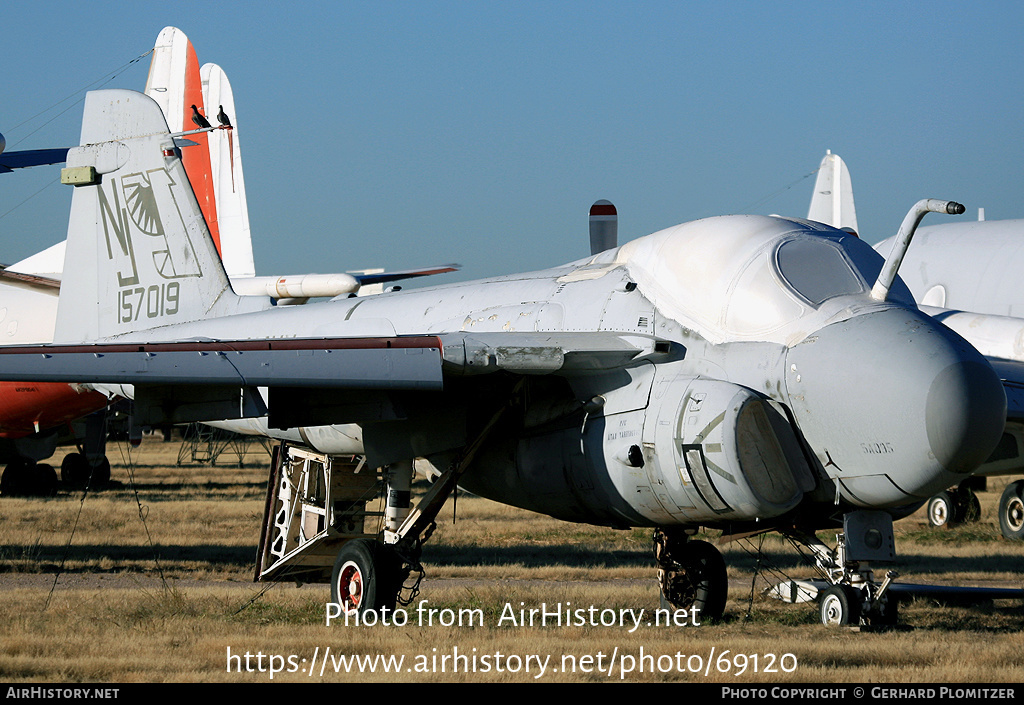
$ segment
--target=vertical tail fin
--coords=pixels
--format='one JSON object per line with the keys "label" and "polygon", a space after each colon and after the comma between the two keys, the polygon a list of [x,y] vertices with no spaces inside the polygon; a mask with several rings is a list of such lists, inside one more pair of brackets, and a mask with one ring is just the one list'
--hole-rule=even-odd
{"label": "vertical tail fin", "polygon": [[617,211],[613,204],[609,201],[602,199],[595,202],[590,208],[590,237],[591,255],[595,255],[601,252],[617,247]]}
{"label": "vertical tail fin", "polygon": [[205,104],[209,113],[219,115],[223,113],[230,119],[233,129],[209,132],[209,148],[221,246],[220,251],[225,268],[230,278],[255,276],[254,258],[250,232],[239,138],[238,120],[231,87],[225,72],[215,64],[203,64],[200,70]]}
{"label": "vertical tail fin", "polygon": [[181,161],[181,149],[170,134],[159,104],[143,94],[125,90],[106,90],[87,93],[80,146],[71,150],[61,180],[75,186],[69,222],[66,258],[54,342],[81,342],[99,340],[141,330],[264,308],[267,302],[237,297],[232,290]]}
{"label": "vertical tail fin", "polygon": [[[204,95],[199,63],[195,49],[185,33],[174,27],[165,27],[159,34],[154,46],[145,92],[160,105],[170,131],[175,132],[194,129],[192,118],[193,104],[206,118],[211,116],[209,106],[204,104]],[[221,252],[219,225],[211,164],[208,133],[201,133],[192,138],[200,146],[187,151],[183,155],[186,170],[218,251]]]}
{"label": "vertical tail fin", "polygon": [[851,229],[854,233],[858,232],[852,185],[849,172],[844,162],[839,156],[828,151],[820,165],[811,201],[807,218],[819,222],[838,228]]}

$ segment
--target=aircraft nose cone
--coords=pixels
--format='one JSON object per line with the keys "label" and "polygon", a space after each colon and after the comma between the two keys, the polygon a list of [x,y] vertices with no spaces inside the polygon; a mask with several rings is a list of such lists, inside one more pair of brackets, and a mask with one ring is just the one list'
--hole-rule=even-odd
{"label": "aircraft nose cone", "polygon": [[946,367],[934,379],[927,395],[925,413],[927,437],[935,458],[946,470],[956,473],[970,473],[986,460],[1000,437],[1005,421],[1006,400],[1002,384],[989,364],[972,361],[962,361]]}
{"label": "aircraft nose cone", "polygon": [[798,425],[824,469],[846,499],[862,506],[896,506],[928,497],[955,484],[986,460],[1000,439],[1005,424],[1006,400],[1001,383],[986,359],[958,335],[917,310],[895,307],[865,312],[822,328],[788,351],[786,384]]}

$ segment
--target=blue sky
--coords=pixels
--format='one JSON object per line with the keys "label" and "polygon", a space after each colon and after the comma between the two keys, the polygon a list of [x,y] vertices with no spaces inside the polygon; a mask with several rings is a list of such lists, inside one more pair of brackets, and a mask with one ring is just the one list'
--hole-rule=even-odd
{"label": "blue sky", "polygon": [[[1024,217],[1021,195],[1024,141],[1024,3],[450,2],[235,3],[105,3],[35,2],[5,9],[4,81],[0,81],[0,129],[12,150],[76,144],[84,89],[148,50],[164,25],[178,26],[191,38],[201,63],[216,62],[226,70],[235,92],[258,274],[281,274],[385,266],[393,269],[460,261],[465,269],[438,282],[536,269],[576,259],[588,253],[587,210],[600,197],[614,201],[620,213],[620,243],[683,221],[728,213],[807,214],[814,172],[827,148],[842,156],[851,170],[862,234],[871,243],[893,234],[909,206],[924,196],[965,202],[970,219],[983,206],[989,219]],[[0,261],[13,262],[64,238],[71,189],[60,185],[58,168],[41,167],[0,177]],[[149,57],[122,70],[106,87],[143,89]]]}

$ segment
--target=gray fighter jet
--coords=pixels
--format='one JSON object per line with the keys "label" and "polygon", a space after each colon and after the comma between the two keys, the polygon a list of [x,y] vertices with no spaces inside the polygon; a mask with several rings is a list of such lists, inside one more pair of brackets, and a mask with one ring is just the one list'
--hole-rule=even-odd
{"label": "gray fighter jet", "polygon": [[[81,144],[69,152],[63,181],[75,186],[54,344],[1,349],[0,380],[77,381],[132,397],[142,423],[226,420],[331,456],[359,455],[370,468],[387,468],[387,525],[376,535],[337,539],[331,575],[333,600],[352,612],[394,605],[403,580],[416,564],[438,502],[456,484],[488,498],[571,521],[653,529],[662,598],[677,608],[695,609],[704,620],[722,615],[727,591],[726,566],[717,548],[693,537],[701,527],[733,536],[778,530],[811,546],[830,586],[819,595],[823,622],[895,622],[896,602],[888,594],[892,576],[876,582],[870,564],[895,558],[892,522],[970,473],[989,456],[1002,434],[1008,408],[1003,386],[987,360],[962,338],[921,311],[889,262],[852,234],[804,219],[728,215],[685,223],[549,270],[286,308],[232,292],[181,164],[181,150],[152,99],[130,91],[96,91],[87,96]],[[415,460],[438,475],[432,500],[411,508],[408,490]],[[344,509],[328,501],[310,521],[318,528],[341,526]],[[923,201],[903,225],[911,230],[927,210],[955,211],[948,202]],[[829,526],[843,530],[838,547],[825,547],[813,533]]]}

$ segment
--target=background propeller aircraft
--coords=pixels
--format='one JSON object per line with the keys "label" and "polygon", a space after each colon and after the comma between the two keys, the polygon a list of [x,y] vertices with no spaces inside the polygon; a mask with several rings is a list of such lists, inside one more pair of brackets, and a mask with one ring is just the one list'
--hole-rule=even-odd
{"label": "background propeller aircraft", "polygon": [[[0,379],[87,382],[134,397],[137,413],[151,423],[237,419],[326,456],[359,455],[366,459],[354,470],[336,465],[323,490],[303,485],[319,502],[303,506],[302,527],[296,534],[265,529],[268,546],[315,534],[323,539],[298,573],[304,581],[331,580],[333,600],[352,612],[393,605],[420,552],[437,509],[456,483],[480,495],[571,521],[653,528],[662,594],[668,602],[712,618],[722,614],[727,586],[724,560],[711,544],[691,538],[701,526],[731,534],[780,531],[811,545],[831,585],[821,595],[823,621],[834,623],[895,621],[895,602],[874,578],[869,562],[893,560],[892,518],[909,514],[929,496],[966,476],[991,454],[1004,428],[1007,396],[988,362],[963,339],[919,310],[892,266],[856,236],[814,222],[777,217],[725,216],[679,225],[549,270],[286,308],[233,293],[161,110],[147,95],[115,89],[87,94],[81,143],[70,151],[63,180],[74,185],[67,258],[82,265],[64,272],[53,345],[0,348]],[[351,524],[350,506],[330,494],[359,479],[362,468],[387,468],[387,522],[373,534]],[[416,459],[438,475],[430,494],[413,510],[408,487]],[[834,550],[819,543],[814,530],[842,526],[842,540]],[[293,455],[277,472],[291,472],[306,456]],[[925,209],[949,209],[947,202],[927,202]]]}

